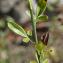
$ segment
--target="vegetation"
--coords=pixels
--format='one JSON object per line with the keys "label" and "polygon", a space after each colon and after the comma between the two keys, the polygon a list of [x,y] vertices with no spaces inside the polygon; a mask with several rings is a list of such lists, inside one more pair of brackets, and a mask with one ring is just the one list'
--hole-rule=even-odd
{"label": "vegetation", "polygon": [[8,26],[11,30],[17,34],[22,36],[23,38],[23,42],[28,43],[28,42],[32,42],[34,45],[35,51],[36,61],[30,61],[30,63],[48,63],[48,58],[47,60],[48,53],[46,49],[47,45],[43,44],[41,40],[39,41],[38,41],[36,27],[36,25],[39,21],[43,21],[41,22],[46,21],[47,21],[48,17],[45,15],[46,5],[47,1],[45,0],[38,0],[37,3],[35,11],[34,9],[33,2],[35,1],[31,0],[28,0],[29,2],[29,11],[28,9],[27,14],[31,17],[31,21],[30,21],[32,28],[32,29],[30,32],[28,29],[27,33],[23,28],[23,27],[15,23],[15,21],[10,17],[9,17],[6,19],[7,21]]}

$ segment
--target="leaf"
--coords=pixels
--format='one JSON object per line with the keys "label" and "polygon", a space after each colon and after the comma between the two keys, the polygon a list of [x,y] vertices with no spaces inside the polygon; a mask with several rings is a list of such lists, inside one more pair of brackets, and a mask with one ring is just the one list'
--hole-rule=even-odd
{"label": "leaf", "polygon": [[32,10],[33,6],[32,8],[33,3],[33,0],[29,0],[30,9]]}
{"label": "leaf", "polygon": [[23,42],[27,43],[31,40],[30,39],[26,37],[27,38],[23,38]]}
{"label": "leaf", "polygon": [[32,31],[30,30],[28,30],[27,33],[28,36],[32,36]]}
{"label": "leaf", "polygon": [[38,63],[39,63],[39,61],[37,53],[35,53],[35,56]]}
{"label": "leaf", "polygon": [[29,0],[29,10],[34,14],[32,15],[36,15],[36,6],[37,8],[36,0]]}
{"label": "leaf", "polygon": [[37,21],[47,21],[48,20],[48,16],[43,15],[45,16],[40,15],[39,17],[38,15]]}
{"label": "leaf", "polygon": [[38,63],[35,61],[30,61],[30,63]]}
{"label": "leaf", "polygon": [[40,8],[37,4],[36,15],[37,16],[38,16],[40,11]]}
{"label": "leaf", "polygon": [[48,60],[49,59],[46,59],[42,62],[45,63],[49,63]]}
{"label": "leaf", "polygon": [[23,37],[27,37],[27,35],[24,29],[13,21],[15,20],[9,17],[7,17],[7,18],[6,21],[7,19],[7,24],[9,28],[10,29],[17,34],[23,36]]}
{"label": "leaf", "polygon": [[29,9],[28,11],[27,9],[26,14],[30,17],[31,17]]}
{"label": "leaf", "polygon": [[46,5],[47,1],[45,0],[38,0],[37,7],[36,15],[39,16],[41,14],[43,14],[46,8]]}
{"label": "leaf", "polygon": [[45,47],[45,46],[42,42],[38,42],[40,43],[36,44],[36,50],[41,52]]}

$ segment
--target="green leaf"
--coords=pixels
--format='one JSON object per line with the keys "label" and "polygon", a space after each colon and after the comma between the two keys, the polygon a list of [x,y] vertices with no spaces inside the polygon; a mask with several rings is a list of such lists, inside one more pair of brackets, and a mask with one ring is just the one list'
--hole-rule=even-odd
{"label": "green leaf", "polygon": [[36,15],[37,16],[38,16],[40,11],[40,8],[37,4]]}
{"label": "green leaf", "polygon": [[38,63],[35,61],[30,61],[30,63]]}
{"label": "green leaf", "polygon": [[27,9],[26,14],[30,17],[31,17],[29,9],[28,11]]}
{"label": "green leaf", "polygon": [[26,37],[27,38],[23,38],[23,42],[27,43],[31,40],[30,39]]}
{"label": "green leaf", "polygon": [[29,0],[30,9],[32,10],[33,6],[32,8],[33,4],[33,0]]}
{"label": "green leaf", "polygon": [[42,62],[45,63],[49,63],[48,60],[49,59],[46,59]]}
{"label": "green leaf", "polygon": [[36,56],[37,63],[39,63],[39,61],[37,53],[35,53],[35,58]]}
{"label": "green leaf", "polygon": [[9,17],[7,17],[6,21],[7,19],[7,23],[9,28],[10,29],[17,34],[23,36],[23,37],[27,37],[27,35],[24,29],[16,23],[13,21],[15,20]]}
{"label": "green leaf", "polygon": [[32,31],[30,30],[28,30],[27,33],[28,36],[32,36]]}
{"label": "green leaf", "polygon": [[38,42],[40,43],[36,44],[36,50],[41,52],[45,47],[45,46],[42,42]]}
{"label": "green leaf", "polygon": [[39,16],[39,15],[44,13],[46,9],[46,5],[47,1],[45,0],[38,0],[37,7],[36,15]]}
{"label": "green leaf", "polygon": [[39,17],[38,15],[37,22],[40,21],[47,21],[48,20],[48,16],[44,16],[40,15]]}

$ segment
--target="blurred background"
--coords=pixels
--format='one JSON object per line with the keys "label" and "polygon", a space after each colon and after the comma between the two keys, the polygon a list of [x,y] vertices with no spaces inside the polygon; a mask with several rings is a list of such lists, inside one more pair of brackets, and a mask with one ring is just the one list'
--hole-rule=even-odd
{"label": "blurred background", "polygon": [[[31,17],[27,15],[26,12],[28,9],[29,11],[28,4],[28,0],[0,0],[0,63],[28,63],[32,60],[35,60],[35,55],[33,54],[35,54],[33,46],[30,46],[33,44],[29,43],[23,43],[22,38],[22,37],[12,32],[7,26],[6,21],[6,17],[9,16],[13,18],[16,22],[17,23],[20,25],[22,25],[25,30],[25,31],[30,30],[31,30],[30,18]],[[55,35],[54,33],[57,31],[59,31],[57,32],[61,34],[61,35],[57,34],[55,34],[62,37],[60,38],[63,38],[63,36],[61,36],[63,34],[62,32],[63,32],[62,26],[60,25],[63,25],[63,0],[47,0],[47,4],[46,15],[49,17],[47,22],[43,23],[44,22],[39,22],[37,25],[37,31],[39,40],[41,40],[41,38],[42,34],[47,32],[50,30],[48,29],[53,30],[52,33],[53,34]],[[58,47],[58,44],[57,43],[53,43],[56,42],[53,40],[57,38],[55,36],[54,39],[51,39],[51,37],[49,38],[49,42],[48,46],[52,46],[51,45],[55,47],[56,49],[60,48],[59,49],[58,54],[60,53],[61,55],[57,56],[61,58],[59,59],[55,59],[55,61],[53,56],[52,60],[53,61],[49,63],[59,63],[63,62],[63,53],[62,49],[63,47],[62,47]],[[54,25],[51,29],[50,26],[51,24],[52,26],[55,22],[57,28],[59,29],[57,30],[55,32],[54,27]],[[36,2],[38,1],[34,1],[34,7],[35,9]],[[61,42],[60,46],[61,46],[62,42],[62,39],[60,39],[59,42]],[[60,56],[62,55],[62,57]],[[57,46],[57,48],[56,47]]]}

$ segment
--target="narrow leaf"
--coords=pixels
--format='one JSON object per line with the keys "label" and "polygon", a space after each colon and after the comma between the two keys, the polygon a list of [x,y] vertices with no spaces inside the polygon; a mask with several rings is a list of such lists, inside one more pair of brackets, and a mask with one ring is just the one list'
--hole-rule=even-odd
{"label": "narrow leaf", "polygon": [[35,61],[30,61],[30,63],[38,63]]}
{"label": "narrow leaf", "polygon": [[48,59],[46,59],[42,62],[45,63],[49,63]]}
{"label": "narrow leaf", "polygon": [[45,0],[38,0],[37,7],[37,11],[36,12],[38,17],[41,13],[42,15],[46,9],[46,5],[47,1]]}
{"label": "narrow leaf", "polygon": [[33,2],[33,0],[29,0],[30,7],[31,11],[33,7],[32,8]]}
{"label": "narrow leaf", "polygon": [[13,21],[15,20],[9,17],[5,20],[7,20],[7,22],[9,29],[10,29],[17,34],[23,36],[23,37],[27,37],[27,35],[24,29],[16,23]]}
{"label": "narrow leaf", "polygon": [[28,11],[27,9],[26,14],[30,17],[31,17],[29,9]]}
{"label": "narrow leaf", "polygon": [[38,16],[40,11],[40,8],[37,4],[36,15],[37,16]]}
{"label": "narrow leaf", "polygon": [[44,16],[40,15],[39,17],[38,15],[37,21],[47,21],[48,20],[48,16]]}

